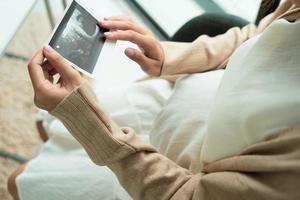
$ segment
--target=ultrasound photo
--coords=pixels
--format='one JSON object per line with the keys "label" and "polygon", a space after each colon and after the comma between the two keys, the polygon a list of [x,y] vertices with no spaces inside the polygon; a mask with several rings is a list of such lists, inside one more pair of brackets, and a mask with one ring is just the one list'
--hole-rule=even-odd
{"label": "ultrasound photo", "polygon": [[58,52],[65,58],[79,67],[85,71],[89,72],[91,75],[93,72],[100,53],[105,41],[104,32],[108,30],[101,29],[98,25],[98,20],[93,17],[89,12],[75,1],[73,1],[54,34],[49,44],[53,48]]}

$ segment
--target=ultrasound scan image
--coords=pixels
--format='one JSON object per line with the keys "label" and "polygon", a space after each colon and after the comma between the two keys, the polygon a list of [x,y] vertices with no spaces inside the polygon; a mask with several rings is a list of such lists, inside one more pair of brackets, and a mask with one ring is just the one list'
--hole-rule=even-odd
{"label": "ultrasound scan image", "polygon": [[75,1],[74,0],[70,7],[56,31],[54,35],[49,44],[53,48],[58,52],[65,58],[73,63],[82,69],[92,74],[102,48],[104,44],[105,40],[103,35],[106,30],[102,30],[98,25],[98,20],[96,19],[88,12]]}

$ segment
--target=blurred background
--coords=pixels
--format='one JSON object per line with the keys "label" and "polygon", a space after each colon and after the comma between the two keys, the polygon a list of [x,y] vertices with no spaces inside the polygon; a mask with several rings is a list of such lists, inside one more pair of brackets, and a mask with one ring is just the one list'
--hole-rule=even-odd
{"label": "blurred background", "polygon": [[[1,29],[0,34],[0,200],[5,200],[10,199],[6,187],[6,182],[9,175],[20,163],[25,162],[35,156],[41,143],[35,125],[35,115],[36,109],[33,103],[33,94],[27,70],[27,63],[36,51],[46,43],[54,27],[63,15],[64,10],[71,1],[65,0],[8,0],[10,1],[0,0],[0,25]],[[78,0],[99,18],[104,16],[119,15],[128,15],[141,24],[151,29],[160,40],[169,40],[181,26],[191,19],[206,12],[225,12],[237,15],[251,22],[255,23],[261,0],[158,0]],[[122,67],[125,73],[130,74],[134,63],[127,61],[121,50],[116,52],[119,56],[119,60],[126,67]],[[102,79],[109,80],[115,79],[118,66],[110,66],[111,71]]]}

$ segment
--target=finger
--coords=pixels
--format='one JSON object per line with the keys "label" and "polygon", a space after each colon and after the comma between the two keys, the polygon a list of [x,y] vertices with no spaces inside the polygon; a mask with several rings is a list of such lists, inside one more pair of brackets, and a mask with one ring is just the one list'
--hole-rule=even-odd
{"label": "finger", "polygon": [[125,31],[120,31],[110,32],[106,32],[105,35],[106,39],[111,40],[118,40],[129,41],[136,44],[144,50],[146,51],[150,51],[154,49],[153,43],[148,40],[147,36],[142,35],[139,33],[135,32],[131,30],[127,30]]}
{"label": "finger", "polygon": [[54,67],[53,69],[53,66],[48,62],[50,61],[45,61],[42,65],[43,70],[48,72],[50,76],[52,76],[58,73]]}
{"label": "finger", "polygon": [[49,46],[45,46],[47,47],[44,47],[43,52],[47,60],[60,75],[64,78],[72,78],[72,77],[76,71],[64,60],[64,58]]}
{"label": "finger", "polygon": [[151,67],[155,65],[156,61],[147,57],[141,52],[135,49],[131,48],[127,48],[125,51],[125,55],[137,63],[141,66],[143,70],[147,72]]}
{"label": "finger", "polygon": [[132,30],[141,34],[147,34],[147,31],[141,27],[129,21],[107,21],[103,20],[105,21],[100,21],[99,23],[101,27],[111,30]]}
{"label": "finger", "polygon": [[41,48],[32,59],[28,65],[28,69],[32,84],[35,89],[45,80],[44,72],[42,68],[42,64],[45,58],[43,54],[43,50]]}
{"label": "finger", "polygon": [[48,62],[50,61],[45,61],[42,65],[42,66],[44,73],[45,79],[51,80],[49,81],[53,83],[53,77],[56,73],[57,75],[57,72],[55,68],[53,68],[53,66]]}
{"label": "finger", "polygon": [[43,70],[47,71],[51,71],[53,68],[53,67],[49,62],[47,59],[45,62],[44,60],[44,63],[42,65]]}
{"label": "finger", "polygon": [[57,74],[59,72],[55,71],[57,70],[53,68],[53,69],[48,72],[50,76],[53,76]]}

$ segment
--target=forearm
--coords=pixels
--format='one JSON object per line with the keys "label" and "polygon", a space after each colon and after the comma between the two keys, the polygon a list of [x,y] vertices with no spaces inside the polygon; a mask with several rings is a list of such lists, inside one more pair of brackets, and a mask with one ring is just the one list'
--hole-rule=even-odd
{"label": "forearm", "polygon": [[171,199],[177,191],[194,176],[187,170],[182,168],[167,158],[158,153],[152,152],[145,152],[139,152],[125,158],[108,166],[117,176],[120,182],[133,198],[137,200],[142,200],[165,199],[163,200]]}
{"label": "forearm", "polygon": [[163,42],[161,44],[163,47],[165,55],[164,63],[162,69],[161,75],[186,74],[202,72],[217,69],[225,68],[227,64],[229,58],[238,47],[245,41],[255,35],[257,30],[256,26],[252,25],[248,25],[241,29],[237,27],[232,28],[225,33],[214,37],[210,37],[206,35],[201,36],[191,43]]}

